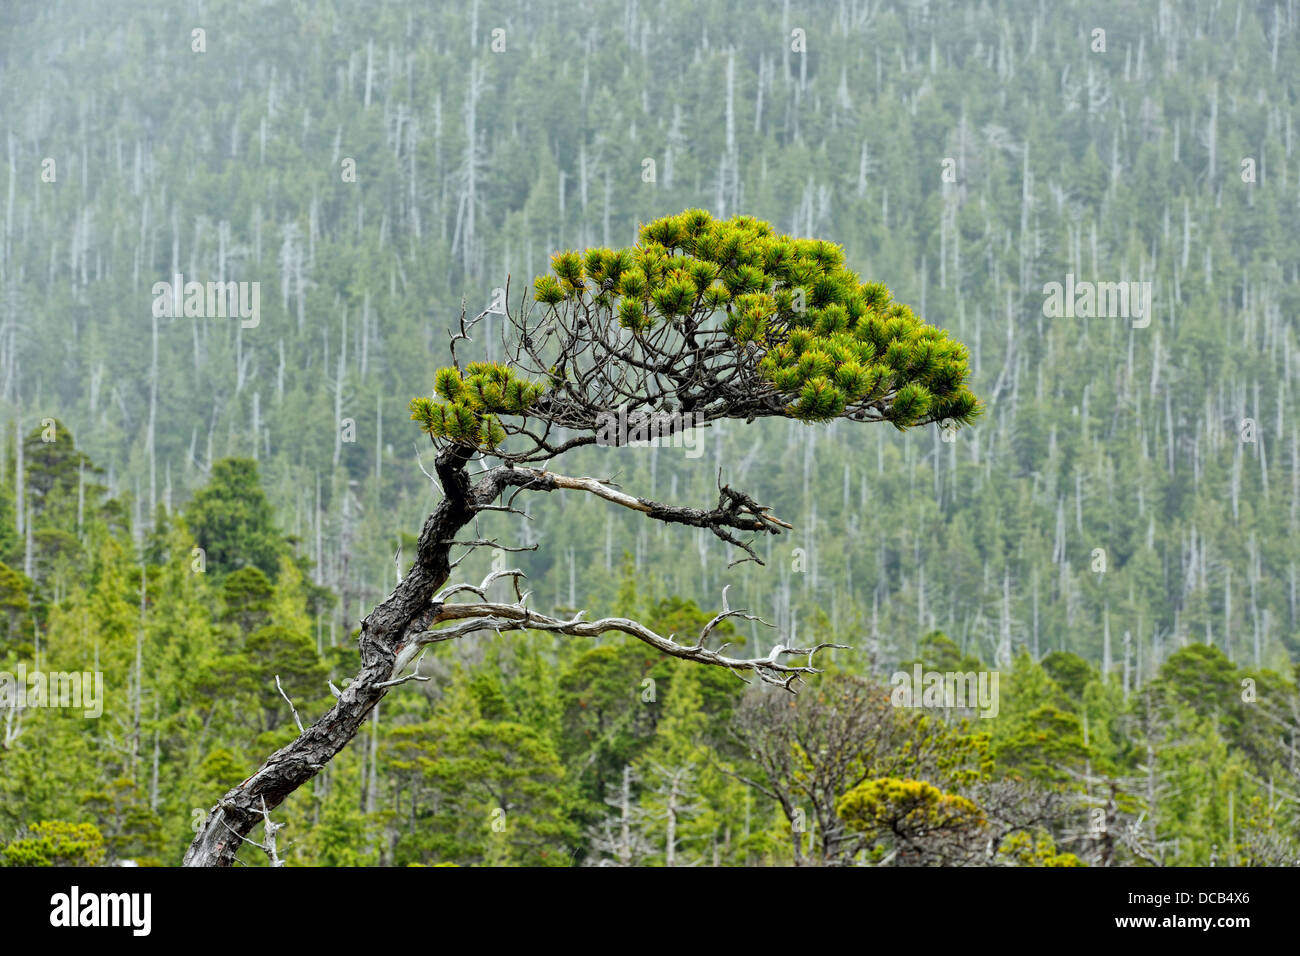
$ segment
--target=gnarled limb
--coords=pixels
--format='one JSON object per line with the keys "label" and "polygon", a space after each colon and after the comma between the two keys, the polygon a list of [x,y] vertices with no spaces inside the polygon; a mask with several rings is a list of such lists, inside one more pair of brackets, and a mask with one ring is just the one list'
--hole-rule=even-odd
{"label": "gnarled limb", "polygon": [[[536,630],[587,636],[613,631],[629,634],[669,655],[751,674],[791,691],[798,676],[816,672],[811,657],[828,643],[800,650],[777,645],[765,658],[731,658],[705,644],[714,626],[727,617],[745,615],[725,607],[690,645],[623,618],[561,620],[530,610],[522,594],[516,603],[488,602],[487,586],[455,586],[439,595],[457,562],[448,558],[459,532],[485,511],[527,514],[512,506],[518,493],[577,489],[656,520],[702,528],[762,563],[742,534],[779,534],[792,527],[746,494],[719,483],[717,504],[712,509],[683,507],[626,494],[608,481],[555,474],[546,465],[565,451],[593,444],[635,445],[626,428],[630,415],[662,436],[718,423],[779,416],[802,421],[888,421],[901,429],[934,422],[970,423],[979,413],[978,401],[965,385],[969,372],[965,348],[902,306],[881,283],[863,283],[834,244],[779,235],[767,224],[742,215],[720,223],[700,209],[647,224],[636,248],[559,254],[535,286],[536,313],[522,299],[518,311],[507,310],[501,329],[507,362],[461,363],[456,351],[487,313],[468,320],[462,303],[459,331],[448,334],[452,364],[435,373],[435,395],[413,399],[412,413],[438,450],[435,471],[445,497],[423,525],[414,565],[389,596],[362,621],[359,644],[363,669],[323,716],[220,800],[185,855],[187,865],[229,865],[254,822],[311,777],[353,737],[373,706],[405,677],[396,677],[427,645],[484,630]],[[472,481],[466,466],[481,455],[500,461]],[[461,543],[471,550],[492,542],[476,533]],[[476,594],[477,604],[447,603],[458,593]],[[807,666],[786,663],[787,655],[808,656]],[[496,501],[507,488],[516,490],[504,504]],[[829,810],[823,828],[838,826]],[[622,434],[610,437],[616,416]]]}
{"label": "gnarled limb", "polygon": [[[295,790],[307,782],[355,736],[372,708],[392,687],[408,681],[399,675],[423,646],[484,630],[542,630],[585,637],[616,630],[629,634],[675,657],[752,673],[792,691],[796,677],[819,672],[812,665],[812,655],[827,645],[791,650],[778,644],[766,658],[733,659],[703,645],[719,618],[705,628],[695,645],[682,645],[634,621],[618,618],[562,621],[525,608],[523,594],[517,604],[446,604],[456,594],[470,592],[486,600],[486,589],[500,573],[476,586],[455,585],[444,590],[454,565],[449,551],[457,545],[457,535],[484,511],[514,510],[496,502],[508,488],[537,491],[582,490],[637,511],[657,520],[706,528],[726,540],[733,540],[727,529],[778,534],[787,525],[745,496],[725,490],[714,510],[677,507],[626,495],[595,479],[575,479],[538,469],[503,465],[490,468],[472,483],[466,470],[476,453],[455,444],[439,451],[434,468],[445,497],[424,522],[414,563],[387,598],[362,621],[358,642],[363,667],[347,686],[336,693],[333,707],[244,781],[227,792],[207,816],[183,860],[186,866],[229,866],[251,829]],[[787,657],[808,656],[807,666],[786,663]],[[727,610],[724,597],[723,617],[742,616],[744,612]]]}
{"label": "gnarled limb", "polygon": [[751,546],[732,535],[729,530],[757,533],[781,534],[783,529],[792,529],[792,525],[770,514],[770,508],[759,504],[751,496],[720,483],[718,504],[712,509],[695,508],[667,504],[621,492],[611,481],[585,477],[570,477],[545,470],[518,466],[501,466],[488,474],[504,484],[530,490],[549,491],[560,489],[582,490],[622,507],[642,513],[655,520],[707,529],[720,539],[745,551],[753,561],[763,564]]}
{"label": "gnarled limb", "polygon": [[[805,674],[822,673],[811,663],[815,653],[825,648],[843,648],[847,645],[822,642],[811,648],[788,648],[778,643],[765,657],[734,658],[723,655],[726,645],[713,650],[704,645],[712,630],[723,620],[734,617],[767,623],[741,609],[729,609],[724,588],[723,610],[706,624],[693,644],[678,644],[674,635],[662,636],[641,623],[626,618],[614,617],[585,622],[581,612],[570,620],[564,620],[534,611],[527,606],[527,595],[519,593],[517,583],[523,572],[514,569],[490,573],[479,586],[463,584],[448,588],[435,598],[433,618],[429,629],[414,636],[412,641],[399,649],[394,670],[401,671],[427,645],[459,638],[480,631],[490,630],[498,632],[532,630],[575,636],[590,637],[613,631],[630,635],[669,656],[729,669],[741,679],[740,671],[752,672],[764,682],[779,685],[794,693],[793,681]],[[506,604],[486,601],[486,591],[500,577],[511,577],[516,583],[517,602]],[[477,603],[445,603],[440,599],[465,591],[472,592],[485,600]],[[808,657],[807,665],[790,664],[782,657]],[[459,622],[447,627],[436,626],[451,621]]]}
{"label": "gnarled limb", "polygon": [[277,751],[255,773],[226,793],[205,819],[183,860],[186,866],[231,866],[245,837],[264,815],[264,806],[273,809],[312,777],[354,737],[373,706],[387,693],[397,649],[412,634],[424,631],[431,620],[431,597],[450,575],[449,541],[475,517],[481,505],[489,503],[500,494],[501,483],[487,478],[471,486],[465,469],[473,454],[463,448],[447,448],[438,453],[436,469],[445,497],[427,519],[421,533],[415,562],[394,591],[361,622],[359,645],[362,669],[336,697],[334,706],[291,743]]}

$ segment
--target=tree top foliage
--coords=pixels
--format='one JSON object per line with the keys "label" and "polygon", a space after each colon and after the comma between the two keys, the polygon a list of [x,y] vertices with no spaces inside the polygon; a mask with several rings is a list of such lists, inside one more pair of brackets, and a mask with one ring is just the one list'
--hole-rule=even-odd
{"label": "tree top foliage", "polygon": [[[967,348],[896,301],[883,282],[864,282],[845,265],[844,249],[833,242],[780,235],[767,223],[745,215],[717,221],[704,210],[693,209],[643,225],[635,247],[561,252],[552,257],[552,270],[534,280],[534,305],[506,315],[515,341],[505,343],[510,359],[504,363],[474,362],[462,369],[455,359],[455,340],[468,337],[466,326],[453,340],[453,364],[436,372],[434,398],[415,398],[411,414],[434,439],[496,451],[510,434],[529,436],[533,447],[501,456],[533,461],[593,440],[602,420],[620,408],[636,414],[660,414],[667,429],[691,427],[724,418],[787,417],[810,423],[834,420],[888,421],[900,430],[931,423],[970,424],[982,406],[968,387]],[[551,427],[592,433],[562,445],[552,444]],[[521,422],[507,425],[501,416],[512,416]],[[668,421],[676,411],[690,419]]]}
{"label": "tree top foliage", "polygon": [[206,550],[208,563],[215,572],[223,574],[247,566],[257,567],[272,580],[276,578],[284,545],[275,526],[273,510],[261,486],[257,463],[250,459],[229,458],[214,462],[210,483],[195,494],[186,512],[187,522],[197,544]]}

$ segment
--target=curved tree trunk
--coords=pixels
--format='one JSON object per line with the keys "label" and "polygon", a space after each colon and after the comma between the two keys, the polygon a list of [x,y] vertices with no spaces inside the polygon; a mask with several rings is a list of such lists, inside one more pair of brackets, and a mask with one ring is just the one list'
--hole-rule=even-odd
{"label": "curved tree trunk", "polygon": [[465,470],[470,454],[454,447],[438,455],[437,470],[445,498],[424,522],[413,566],[394,591],[363,620],[358,643],[363,668],[342,692],[331,709],[291,743],[272,755],[258,771],[226,793],[208,814],[184,858],[184,866],[231,866],[246,836],[263,817],[322,769],[358,732],[368,713],[390,688],[382,685],[392,678],[395,657],[403,645],[426,628],[435,611],[429,600],[449,578],[451,541],[483,506],[496,498],[506,482],[494,472],[471,488]]}
{"label": "curved tree trunk", "polygon": [[[689,645],[675,642],[636,622],[614,617],[591,622],[550,618],[527,609],[522,594],[518,605],[486,602],[487,579],[481,588],[460,587],[485,599],[479,607],[433,600],[450,576],[449,552],[453,546],[483,546],[485,541],[454,542],[456,534],[484,510],[516,511],[508,505],[493,504],[508,486],[545,493],[561,489],[581,490],[659,521],[709,529],[718,537],[756,556],[750,546],[730,532],[776,533],[791,526],[775,517],[747,495],[722,485],[714,509],[675,506],[629,495],[595,479],[571,477],[507,463],[489,469],[471,486],[465,470],[475,451],[453,445],[438,454],[436,469],[445,497],[426,520],[419,539],[415,563],[393,592],[362,621],[359,642],[362,670],[340,694],[331,710],[275,754],[253,775],[226,793],[206,818],[184,858],[185,866],[229,866],[254,826],[319,771],[356,736],[367,715],[393,684],[394,672],[413,660],[418,650],[432,641],[427,633],[434,624],[460,620],[462,627],[433,628],[437,640],[453,638],[479,630],[544,630],[564,634],[593,635],[612,630],[624,632],[672,656],[749,673],[793,692],[792,681],[820,671],[812,665],[812,655],[824,648],[845,645],[823,643],[804,649],[777,644],[768,655],[734,660],[704,644],[717,624],[729,617],[757,618],[727,606],[724,588],[722,609]],[[781,657],[807,657],[807,664],[786,663]]]}

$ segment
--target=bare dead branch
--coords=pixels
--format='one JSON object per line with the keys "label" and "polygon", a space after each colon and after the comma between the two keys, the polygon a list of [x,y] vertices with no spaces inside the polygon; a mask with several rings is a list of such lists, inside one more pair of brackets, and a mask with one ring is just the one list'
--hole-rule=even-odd
{"label": "bare dead branch", "polygon": [[[490,602],[459,604],[444,603],[446,598],[467,591],[483,598],[490,583],[498,577],[508,576],[517,582],[523,572],[512,570],[491,573],[481,585],[458,584],[445,589],[434,600],[434,611],[430,629],[414,635],[411,643],[399,649],[394,669],[401,669],[426,645],[459,638],[483,630],[501,631],[536,630],[573,636],[591,637],[612,631],[628,634],[669,656],[726,668],[737,674],[742,671],[754,674],[761,680],[795,693],[793,681],[804,675],[822,673],[813,663],[813,656],[822,649],[847,647],[841,644],[823,642],[809,648],[787,648],[778,642],[765,657],[732,658],[704,646],[708,635],[722,620],[731,617],[759,620],[742,609],[725,609],[705,626],[694,644],[683,644],[657,633],[639,622],[618,616],[586,622],[581,611],[573,619],[563,620],[528,609],[525,594],[516,603],[506,604]],[[808,657],[807,665],[792,664],[782,659],[788,657]],[[437,626],[448,622],[458,622],[445,627]]]}
{"label": "bare dead branch", "polygon": [[282,686],[278,674],[275,677],[275,683],[280,694],[289,706],[300,734],[304,731],[303,725],[295,707]]}

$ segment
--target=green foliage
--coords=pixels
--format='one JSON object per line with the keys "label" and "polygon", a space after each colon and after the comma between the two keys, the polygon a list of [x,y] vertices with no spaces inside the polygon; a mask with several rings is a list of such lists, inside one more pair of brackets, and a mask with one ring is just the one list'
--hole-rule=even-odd
{"label": "green foliage", "polygon": [[0,639],[0,661],[10,653],[23,656],[32,652],[33,622],[30,613],[30,592],[33,584],[26,576],[0,562],[0,627],[4,628]]}
{"label": "green foliage", "polygon": [[246,636],[269,621],[271,600],[274,593],[272,582],[259,567],[244,567],[228,575],[222,583],[221,595],[223,606],[222,620],[233,624],[240,635]]}
{"label": "green foliage", "polygon": [[433,437],[488,450],[495,449],[506,437],[499,420],[500,415],[523,416],[542,393],[544,386],[523,379],[506,365],[488,362],[475,362],[466,366],[463,377],[458,367],[440,368],[435,376],[435,394],[445,401],[418,396],[410,402],[411,419],[420,422],[422,430]]}
{"label": "green foliage", "polygon": [[231,751],[225,748],[217,748],[208,753],[201,762],[198,773],[199,781],[205,788],[213,792],[214,796],[212,802],[222,793],[239,783],[248,773]]}
{"label": "green foliage", "polygon": [[397,771],[408,771],[425,795],[416,814],[422,824],[399,839],[397,858],[399,862],[516,863],[522,865],[567,865],[571,859],[566,849],[578,835],[568,818],[564,798],[564,770],[550,742],[530,728],[513,722],[479,719],[468,722],[444,717],[426,725],[403,727],[392,736],[390,765]]}
{"label": "green foliage", "polygon": [[1050,835],[1036,834],[1022,831],[1011,835],[998,849],[1000,857],[1013,861],[1016,865],[1034,867],[1076,867],[1085,865],[1074,853],[1059,853]]}
{"label": "green foliage", "polygon": [[1095,671],[1083,658],[1071,652],[1053,651],[1044,657],[1040,662],[1043,669],[1052,680],[1077,704],[1082,704],[1085,686],[1094,679]]}
{"label": "green foliage", "polygon": [[837,805],[837,813],[855,830],[871,835],[882,831],[914,840],[923,839],[938,832],[977,827],[983,822],[978,807],[970,800],[957,794],[947,793],[924,781],[890,778],[880,778],[863,782],[845,794]]}
{"label": "green foliage", "polygon": [[103,862],[105,851],[103,836],[94,825],[87,823],[74,824],[62,821],[42,821],[31,824],[24,835],[8,843],[0,851],[0,858],[6,866],[95,866]]}
{"label": "green foliage", "polygon": [[866,407],[901,430],[929,422],[970,423],[979,413],[979,403],[966,385],[969,374],[966,349],[943,331],[923,323],[908,306],[895,303],[882,283],[864,283],[846,266],[843,248],[830,242],[779,235],[769,224],[746,215],[719,222],[699,208],[642,225],[638,245],[620,250],[590,249],[584,255],[565,251],[552,258],[552,273],[535,280],[535,300],[549,307],[590,302],[616,311],[620,324],[635,335],[644,335],[660,325],[689,322],[693,329],[715,318],[739,351],[753,349],[762,381],[787,400],[786,414],[804,422],[829,421],[851,408]]}
{"label": "green foliage", "polygon": [[88,484],[92,501],[96,492],[102,490],[93,480],[102,472],[76,444],[71,433],[59,419],[52,419],[49,424],[33,429],[24,437],[24,447],[26,454],[25,473],[33,514],[65,519],[73,514],[77,502],[79,486]]}
{"label": "green foliage", "polygon": [[1004,674],[1000,683],[1002,700],[998,718],[992,722],[992,753],[1001,772],[1016,774],[1041,783],[1061,783],[1071,780],[1071,771],[1081,771],[1091,752],[1084,741],[1083,720],[1073,709],[1068,697],[1047,673],[1044,666],[1023,653],[1018,655],[1009,674]]}
{"label": "green foliage", "polygon": [[957,644],[941,631],[934,631],[922,638],[918,646],[918,655],[915,659],[902,661],[899,669],[911,673],[914,664],[921,663],[923,671],[966,674],[984,670],[984,665],[978,658],[968,654],[963,654]]}
{"label": "green foliage", "polygon": [[1192,644],[1172,654],[1163,664],[1156,686],[1171,707],[1185,706],[1202,716],[1217,714],[1233,719],[1237,710],[1239,686],[1237,670],[1219,648],[1202,644]]}
{"label": "green foliage", "polygon": [[[142,8],[110,22],[87,17],[84,41],[70,46],[59,19],[12,17],[4,114],[59,141],[85,143],[90,166],[60,158],[58,183],[16,190],[0,312],[11,330],[0,497],[0,659],[104,671],[109,694],[99,723],[48,709],[24,712],[0,758],[0,832],[7,839],[48,820],[93,820],[111,853],[178,862],[194,817],[268,756],[257,735],[293,733],[276,672],[309,723],[355,668],[354,621],[391,586],[398,533],[408,561],[431,497],[392,423],[424,380],[457,304],[539,264],[558,239],[596,245],[564,256],[534,289],[542,307],[600,299],[627,334],[653,335],[706,310],[728,344],[766,363],[760,381],[799,416],[823,417],[856,395],[881,395],[900,425],[948,386],[920,325],[879,282],[850,283],[844,269],[878,276],[970,348],[968,386],[989,401],[981,441],[884,432],[847,442],[841,432],[770,422],[710,434],[708,450],[817,545],[810,573],[786,575],[780,538],[766,568],[729,568],[719,547],[640,531],[630,518],[547,499],[536,516],[545,548],[518,558],[545,604],[623,611],[616,553],[636,541],[639,616],[686,636],[695,620],[670,604],[714,606],[721,583],[759,615],[800,622],[799,641],[852,634],[835,664],[858,676],[920,659],[928,669],[967,671],[1007,633],[1042,665],[1003,673],[1000,716],[977,725],[998,762],[975,775],[1032,779],[1098,805],[1121,782],[1119,831],[1139,819],[1164,863],[1294,863],[1300,828],[1288,797],[1300,635],[1294,613],[1292,333],[1300,243],[1288,219],[1290,141],[1277,105],[1294,102],[1300,47],[1276,46],[1272,5],[1244,5],[1236,19],[1196,0],[1134,59],[1065,42],[1034,58],[972,57],[971,47],[1052,45],[1051,18],[1081,11],[1017,1],[924,18],[894,7],[823,35],[804,79],[751,55],[780,32],[782,11],[728,2],[692,8],[689,31],[668,17],[628,23],[636,43],[599,43],[579,60],[518,57],[465,124],[472,74],[445,56],[442,38],[471,29],[463,5],[316,6],[306,20],[284,5],[228,19],[252,77],[277,67],[276,82],[231,89],[152,51],[159,21]],[[529,728],[545,780],[547,746],[565,770],[559,813],[583,828],[610,815],[603,797],[628,762],[646,767],[632,798],[661,861],[664,801],[649,765],[702,744],[737,774],[763,775],[733,736],[740,682],[723,670],[700,672],[675,691],[679,665],[631,644],[519,636],[436,653],[430,680],[386,697],[374,763],[364,736],[283,807],[292,863],[365,864],[417,857],[446,865],[428,833],[452,833],[451,854],[466,862],[530,858],[505,832],[441,830],[420,768],[395,771],[388,746],[447,707],[473,722]],[[755,789],[729,790],[697,771],[681,851],[694,862],[790,863],[790,821]],[[187,270],[263,280],[262,326],[241,331],[221,318],[160,320],[154,370],[142,289],[165,275],[175,231]],[[410,409],[482,449],[543,387],[476,366]],[[1044,317],[1042,283],[1150,277],[1158,302],[1148,330],[1123,319]],[[713,501],[717,471],[667,454],[627,465],[579,453],[572,473],[620,474],[631,492]],[[999,861],[1097,860],[1075,819],[1003,846]],[[581,48],[581,10],[520,9],[519,30],[541,49]],[[1218,156],[1259,158],[1259,182],[1246,183],[1188,143],[1204,133],[1210,81],[1219,82]],[[396,52],[367,111],[355,71],[370,35]],[[878,772],[970,796],[933,761]],[[727,59],[700,34],[733,43],[736,95],[758,108],[725,122]],[[365,172],[345,185],[325,163],[340,127]],[[633,177],[646,129],[664,133],[657,184]],[[739,261],[754,247],[780,252],[781,232],[834,236],[843,248],[792,238],[790,260]],[[743,625],[724,638],[758,654],[786,636]],[[705,198],[717,210],[752,210],[755,220],[668,215]],[[776,223],[769,237],[699,250],[698,234],[753,235]],[[667,711],[696,698],[708,716],[702,731]],[[264,488],[221,461],[255,453]],[[612,248],[638,220],[659,230],[630,249]],[[916,157],[957,157],[957,183]],[[336,442],[339,414],[356,418],[357,443]],[[923,743],[951,726],[929,713],[916,734]],[[440,129],[386,121],[400,115],[443,116]],[[121,177],[96,175],[97,158],[118,157]],[[190,569],[193,546],[208,549],[208,574]],[[1143,25],[1120,10],[1116,29],[1137,36]],[[1258,442],[1242,438],[1242,415],[1258,418]],[[1106,548],[1107,572],[1090,570],[1091,548]],[[495,324],[473,345],[493,357]],[[145,125],[155,146],[130,157]],[[789,752],[805,774],[817,754]],[[1146,863],[1121,847],[1116,863]]]}
{"label": "green foliage", "polygon": [[98,829],[103,835],[105,850],[110,860],[132,860],[136,865],[151,866],[161,865],[165,847],[162,821],[158,813],[151,809],[146,795],[141,794],[135,784],[127,778],[120,778],[111,783],[106,789],[83,794],[81,800],[87,811],[94,814]]}
{"label": "green foliage", "polygon": [[1028,779],[1049,783],[1063,783],[1071,780],[1069,770],[1081,771],[1088,755],[1088,750],[1083,741],[1082,724],[1079,718],[1050,704],[1040,704],[996,734],[994,754],[999,767],[1004,770],[1024,775]]}
{"label": "green foliage", "polygon": [[272,508],[260,485],[257,462],[247,459],[223,459],[213,465],[211,479],[206,487],[197,492],[186,511],[187,523],[196,543],[205,550],[208,569],[218,574],[255,566],[272,579],[276,576],[284,545],[275,527]]}

